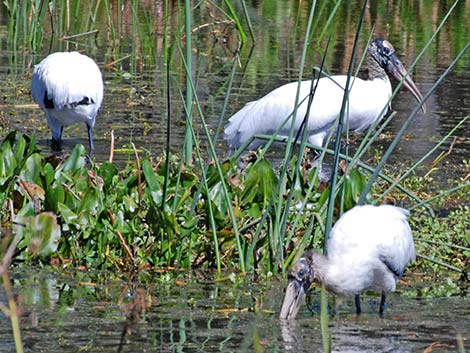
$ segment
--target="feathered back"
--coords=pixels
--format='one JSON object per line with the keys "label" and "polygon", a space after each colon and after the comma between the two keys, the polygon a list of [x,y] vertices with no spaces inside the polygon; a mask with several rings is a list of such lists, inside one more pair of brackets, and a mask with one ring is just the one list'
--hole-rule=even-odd
{"label": "feathered back", "polygon": [[55,109],[60,110],[82,101],[85,96],[100,108],[103,98],[103,83],[101,73],[95,62],[90,58],[77,52],[58,52],[49,55],[34,68],[31,86],[31,93],[35,101],[40,105],[42,109],[46,109],[45,102],[45,94],[47,91],[47,98],[53,102]]}
{"label": "feathered back", "polygon": [[348,211],[337,221],[330,234],[327,250],[329,258],[333,259],[347,255],[352,255],[356,257],[370,258],[377,257],[381,259],[398,277],[402,276],[407,264],[415,259],[416,254],[411,229],[407,221],[408,211],[402,208],[389,205],[374,206],[370,205],[356,206]]}

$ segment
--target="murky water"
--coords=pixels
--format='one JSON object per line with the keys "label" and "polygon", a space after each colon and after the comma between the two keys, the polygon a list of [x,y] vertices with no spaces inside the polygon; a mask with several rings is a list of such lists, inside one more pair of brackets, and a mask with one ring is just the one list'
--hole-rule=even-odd
{"label": "murky water", "polygon": [[[59,274],[37,271],[14,274],[14,290],[18,297],[23,315],[21,319],[21,332],[26,352],[286,352],[321,352],[323,349],[318,309],[312,314],[304,304],[296,321],[280,322],[277,318],[285,283],[274,280],[259,284],[247,280],[237,284],[229,282],[217,283],[197,274],[192,277],[174,281],[165,280],[165,275],[155,278],[150,285],[130,289],[127,283],[109,275],[80,273]],[[434,352],[457,352],[460,343],[470,350],[470,306],[467,299],[457,297],[427,300],[411,299],[392,293],[388,299],[387,311],[382,319],[377,314],[378,298],[363,297],[363,314],[358,318],[354,313],[353,300],[335,300],[335,316],[330,315],[329,324],[334,352],[423,352],[434,344]],[[12,352],[14,348],[9,321],[3,318],[0,322],[0,352]],[[312,297],[312,305],[318,308],[320,299],[317,291]],[[399,289],[406,292],[406,285]]]}
{"label": "murky water", "polygon": [[[92,55],[102,68],[105,81],[105,99],[95,127],[96,152],[94,157],[99,161],[108,159],[112,129],[116,139],[116,161],[132,158],[131,141],[139,149],[159,154],[163,149],[165,137],[164,65],[159,61],[160,49],[155,63],[139,52],[140,67],[132,67],[132,60],[126,57],[136,55],[129,43],[133,42],[132,16],[126,17],[129,10],[126,6],[123,11],[121,40],[115,49],[123,58],[118,65],[106,66],[118,53],[110,54],[106,42],[107,16],[99,17],[97,25],[100,30],[97,41],[78,42],[78,48]],[[250,44],[242,50],[225,120],[246,103],[262,96],[274,88],[297,78],[303,39],[301,30],[294,30],[298,20],[298,28],[305,28],[309,10],[307,2],[297,8],[287,0],[268,7],[256,2],[249,4],[248,10],[252,17],[256,43],[250,52]],[[470,54],[468,53],[428,101],[428,113],[418,115],[391,159],[397,161],[407,160],[416,161],[465,116],[470,114]],[[400,2],[390,2],[386,5],[372,0],[365,20],[364,33],[371,31],[373,25],[375,35],[390,38],[404,64],[410,64],[451,6],[437,3],[413,7],[400,7]],[[194,42],[194,65],[197,72],[197,94],[213,134],[217,124],[229,78],[234,50],[234,36],[229,29],[216,27],[212,32],[196,31]],[[0,74],[3,85],[5,104],[0,105],[0,113],[8,122],[7,130],[16,129],[36,136],[47,152],[46,141],[50,134],[41,111],[25,105],[33,103],[28,93],[32,65],[46,55],[49,47],[45,46],[39,55],[17,54],[15,67],[11,67],[10,53],[4,51]],[[443,30],[415,68],[414,81],[425,94],[468,40],[470,11],[468,2],[461,2],[445,25]],[[326,62],[331,73],[346,73],[361,2],[347,2],[338,10],[337,20],[331,27],[332,45]],[[183,141],[184,125],[178,88],[184,91],[184,80],[179,77],[181,72],[172,72],[172,149],[180,152]],[[470,121],[455,134],[457,138],[451,154],[446,160],[459,169],[463,168],[463,159],[468,160]],[[412,96],[403,90],[394,100],[393,107],[398,113],[387,132],[395,133],[411,111],[414,104]],[[316,37],[312,40],[305,68],[307,79],[312,66],[319,66],[325,39],[317,46]],[[86,144],[86,130],[84,126],[73,126],[65,130],[66,145],[73,146],[78,140]],[[157,1],[154,7],[144,2],[140,10],[147,16],[160,9],[161,3]],[[53,42],[53,50],[65,50],[64,41]],[[222,156],[227,147],[225,142],[219,141],[218,148]],[[437,153],[448,150],[452,141],[447,141]],[[194,21],[207,21],[204,15],[198,13]],[[161,40],[161,30],[156,30],[156,42]],[[196,127],[201,124],[195,113]],[[199,130],[201,141],[205,140],[204,134]],[[0,18],[7,20],[5,13]]]}

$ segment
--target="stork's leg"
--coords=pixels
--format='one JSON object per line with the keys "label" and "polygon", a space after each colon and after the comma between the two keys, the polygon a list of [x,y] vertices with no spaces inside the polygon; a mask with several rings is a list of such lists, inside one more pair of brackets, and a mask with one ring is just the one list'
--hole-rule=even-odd
{"label": "stork's leg", "polygon": [[360,295],[358,294],[355,295],[355,299],[356,311],[357,315],[360,315],[361,314],[361,310]]}
{"label": "stork's leg", "polygon": [[93,136],[92,133],[92,127],[91,127],[88,125],[87,125],[89,141],[90,152],[94,150]]}
{"label": "stork's leg", "polygon": [[63,126],[61,126],[58,138],[54,138],[54,135],[52,138],[51,143],[51,147],[53,151],[61,151],[62,140]]}
{"label": "stork's leg", "polygon": [[385,292],[382,292],[381,295],[381,299],[380,303],[379,312],[380,316],[382,316],[385,308],[386,295]]}

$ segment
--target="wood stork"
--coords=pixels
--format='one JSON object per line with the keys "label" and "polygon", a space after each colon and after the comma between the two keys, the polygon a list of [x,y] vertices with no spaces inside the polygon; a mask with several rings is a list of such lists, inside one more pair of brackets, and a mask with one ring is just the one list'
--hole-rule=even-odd
{"label": "wood stork", "polygon": [[95,62],[90,58],[77,52],[56,52],[48,56],[34,67],[31,85],[31,93],[34,99],[45,112],[47,122],[52,134],[52,148],[60,151],[63,127],[80,122],[87,124],[90,152],[94,149],[92,130],[94,126],[97,113],[102,103],[103,97],[103,82],[101,73]]}
{"label": "wood stork", "polygon": [[[350,89],[348,113],[349,120],[344,127],[356,131],[361,131],[368,128],[377,120],[382,118],[386,112],[385,108],[388,103],[392,93],[392,89],[387,73],[392,75],[399,80],[403,80],[403,85],[410,90],[418,102],[422,102],[423,97],[409,75],[406,75],[406,70],[396,55],[393,47],[388,41],[378,38],[371,42],[367,56],[368,80],[363,80],[355,76]],[[298,84],[294,82],[282,86],[272,91],[260,99],[249,103],[231,117],[225,127],[224,136],[230,147],[234,149],[238,148],[254,136],[258,134],[270,135],[276,131],[293,111]],[[340,112],[347,76],[342,75],[319,79],[309,116],[307,126],[310,143],[317,146],[322,146]],[[297,117],[294,122],[296,134],[300,128],[301,123],[307,111],[308,99],[303,100],[310,94],[311,81],[303,81],[300,85],[300,97],[299,102],[305,101],[298,106]],[[279,136],[288,137],[292,122],[292,117],[280,131]],[[254,149],[263,144],[263,141],[255,139],[247,148]],[[421,105],[424,113],[425,106]]]}
{"label": "wood stork", "polygon": [[327,246],[327,255],[309,252],[297,261],[289,273],[289,278],[280,314],[280,319],[294,319],[305,296],[312,282],[323,283],[331,293],[347,296],[355,296],[356,313],[361,313],[360,300],[360,293],[367,290],[381,291],[381,299],[379,313],[383,313],[387,293],[395,290],[397,280],[401,278],[408,263],[414,260],[416,255],[411,230],[407,220],[408,210],[389,205],[374,206],[370,205],[364,205],[355,207],[344,213],[336,223],[331,231]]}

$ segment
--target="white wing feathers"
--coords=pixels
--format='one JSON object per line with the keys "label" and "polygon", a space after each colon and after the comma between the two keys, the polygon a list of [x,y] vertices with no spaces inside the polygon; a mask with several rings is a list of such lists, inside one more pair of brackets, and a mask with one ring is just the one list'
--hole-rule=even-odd
{"label": "white wing feathers", "polygon": [[[224,137],[232,148],[238,148],[256,134],[264,134],[269,135],[274,133],[286,120],[293,111],[297,91],[298,83],[294,82],[279,87],[258,100],[249,103],[231,117],[225,128]],[[385,79],[367,80],[355,78],[349,95],[350,103],[347,108],[348,119],[347,128],[358,131],[368,128],[377,119],[381,119],[391,93],[391,87],[387,76]],[[307,128],[309,136],[309,142],[316,145],[322,145],[327,134],[332,128],[339,114],[343,99],[345,85],[347,77],[343,75],[321,78],[318,82],[309,116]],[[300,83],[299,104],[294,127],[295,133],[299,131],[301,123],[306,114],[308,105],[308,97],[311,87],[311,81],[304,81]],[[288,136],[291,125],[288,121],[279,132],[279,136]],[[254,149],[263,143],[258,141],[249,145],[249,149]]]}
{"label": "white wing feathers", "polygon": [[100,70],[92,59],[77,52],[60,52],[49,55],[46,60],[35,66],[31,87],[31,91],[34,99],[43,109],[45,108],[44,97],[46,90],[48,95],[48,99],[54,102],[55,109],[60,110],[73,104],[82,101],[84,97],[88,98],[99,107],[103,99],[103,84]]}
{"label": "white wing feathers", "polygon": [[408,262],[413,261],[416,255],[411,229],[407,221],[408,210],[389,205],[374,206],[366,205],[364,206],[357,206],[347,212],[337,221],[330,234],[328,245],[328,257],[332,259],[351,255],[357,258],[371,259],[375,258],[381,260],[397,277],[401,277]]}

